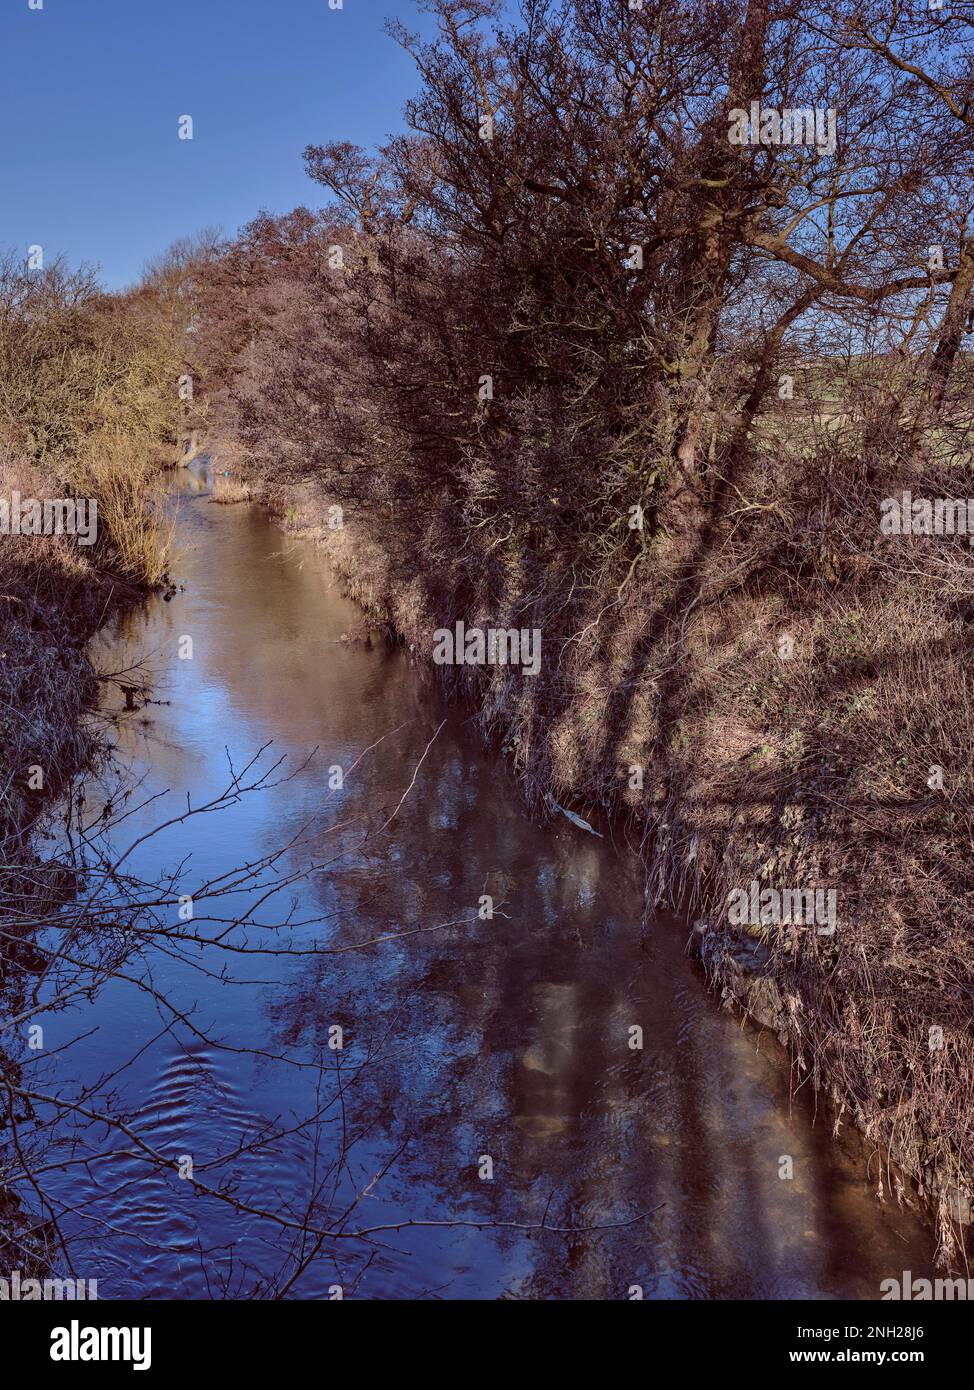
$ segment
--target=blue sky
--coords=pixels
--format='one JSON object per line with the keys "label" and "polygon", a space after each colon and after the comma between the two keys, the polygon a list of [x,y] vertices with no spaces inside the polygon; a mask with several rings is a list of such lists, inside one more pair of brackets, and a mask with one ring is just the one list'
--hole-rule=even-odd
{"label": "blue sky", "polygon": [[[280,213],[300,203],[320,206],[325,192],[306,178],[300,154],[306,144],[346,138],[368,147],[401,127],[401,104],[418,86],[410,59],[382,31],[386,16],[399,16],[411,29],[430,32],[431,22],[411,0],[343,0],[342,10],[329,9],[329,0],[43,0],[43,9],[30,10],[28,0],[0,0],[0,89],[4,97],[0,129],[0,247],[27,253],[28,245],[41,244],[47,262],[57,253],[101,266],[103,282],[115,289],[136,279],[145,261],[179,237],[210,225],[232,232],[262,208]],[[179,116],[193,116],[194,140],[177,139]]]}

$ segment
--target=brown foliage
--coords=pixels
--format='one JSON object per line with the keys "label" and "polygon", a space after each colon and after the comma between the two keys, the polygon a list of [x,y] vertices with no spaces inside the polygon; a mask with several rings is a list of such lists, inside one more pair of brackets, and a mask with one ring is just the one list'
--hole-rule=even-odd
{"label": "brown foliage", "polygon": [[[323,501],[342,503],[372,567],[356,583],[419,648],[453,619],[541,628],[547,656],[535,683],[507,670],[462,669],[456,679],[481,702],[484,727],[516,755],[536,804],[548,786],[633,818],[648,858],[652,896],[690,894],[720,910],[727,887],[752,878],[841,885],[847,920],[835,954],[815,943],[771,942],[795,1004],[788,1027],[801,1061],[930,1189],[932,1170],[974,1172],[966,1083],[974,1062],[969,861],[971,694],[964,654],[973,576],[969,549],[937,538],[897,544],[879,535],[879,502],[906,486],[936,497],[969,490],[970,357],[962,350],[974,287],[967,230],[974,164],[970,22],[954,14],[842,0],[798,8],[759,0],[635,9],[602,0],[524,0],[520,22],[497,28],[494,5],[433,0],[441,37],[429,46],[393,30],[417,61],[422,88],[406,112],[409,131],[372,157],[344,142],[307,148],[308,173],[336,199],[328,209],[254,221],[208,276],[199,344],[211,395],[213,439],[237,450],[256,483],[272,488],[313,479]],[[729,115],[755,101],[771,109],[834,108],[834,146],[730,143]],[[933,1066],[917,1016],[949,1032],[951,1064]],[[935,763],[950,769],[946,796],[930,797],[917,770]],[[780,662],[775,641],[785,629],[795,637],[796,662]],[[626,769],[645,768],[643,792],[629,790]]]}

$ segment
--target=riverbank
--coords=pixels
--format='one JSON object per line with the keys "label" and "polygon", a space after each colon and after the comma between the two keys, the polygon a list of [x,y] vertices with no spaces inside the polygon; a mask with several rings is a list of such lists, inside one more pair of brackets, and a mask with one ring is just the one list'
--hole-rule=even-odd
{"label": "riverbank", "polygon": [[[740,593],[716,614],[690,600],[658,646],[646,646],[652,608],[635,587],[627,603],[628,632],[602,658],[579,641],[577,663],[562,667],[560,690],[499,668],[440,668],[452,691],[474,701],[482,736],[514,765],[529,804],[544,818],[549,793],[591,819],[612,818],[643,852],[648,904],[680,905],[696,919],[700,956],[724,1003],[775,1034],[793,1055],[795,1087],[811,1083],[837,1131],[854,1125],[872,1154],[868,1175],[878,1197],[922,1208],[936,1227],[942,1261],[958,1257],[971,1216],[970,1040],[959,972],[971,945],[959,930],[966,898],[950,867],[965,825],[957,781],[937,796],[911,785],[933,763],[944,764],[943,731],[963,727],[966,693],[950,602],[955,583],[946,584],[940,608],[925,590],[923,618],[940,643],[897,649],[888,625],[905,585],[883,589],[839,556],[847,583],[841,596],[826,590],[817,603],[767,591]],[[289,532],[316,539],[357,603],[426,661],[445,603],[418,568],[410,575],[359,515],[344,513],[338,527],[326,493],[309,486],[255,490]],[[839,922],[833,935],[729,922],[727,894],[749,884],[826,884],[836,890]],[[785,630],[793,641],[791,659],[779,657],[776,638]],[[606,774],[607,721],[616,734]],[[921,731],[923,705],[941,713]],[[680,683],[666,686],[675,665]],[[515,626],[514,610],[498,620]],[[948,780],[966,775],[954,764]]]}
{"label": "riverbank", "polygon": [[[644,887],[638,857],[559,818],[543,826],[526,812],[513,772],[486,752],[467,708],[450,705],[426,665],[401,645],[365,639],[362,609],[344,596],[324,550],[283,535],[262,508],[211,506],[200,469],[178,475],[177,590],[169,603],[157,595],[109,624],[91,647],[98,670],[119,671],[146,654],[158,700],[128,712],[117,688],[105,700],[121,781],[144,792],[125,813],[122,846],[140,842],[128,869],[139,883],[155,884],[177,862],[186,872],[166,895],[194,894],[193,933],[214,944],[173,954],[173,916],[135,935],[145,955],[73,1015],[67,1031],[84,1039],[56,1057],[31,1087],[70,1100],[105,1082],[88,1107],[124,1118],[150,1151],[106,1144],[103,1125],[68,1117],[41,1179],[73,1258],[107,1298],[211,1297],[224,1283],[258,1298],[292,1279],[291,1236],[273,1218],[301,1209],[321,1172],[344,1161],[349,1171],[331,1209],[343,1212],[380,1172],[347,1228],[384,1226],[382,1260],[343,1237],[336,1247],[347,1297],[591,1298],[620,1300],[639,1282],[648,1298],[872,1298],[904,1268],[931,1274],[932,1238],[908,1211],[881,1209],[862,1180],[863,1167],[816,1119],[811,1088],[792,1096],[787,1059],[772,1037],[757,1038],[711,1001],[703,974],[686,955],[687,921],[655,912],[640,929]],[[228,939],[225,906],[193,890],[268,852],[283,872],[276,908],[260,894],[262,930],[241,923]],[[174,821],[160,838],[153,828],[210,798],[259,748],[289,776],[198,819],[192,832]],[[328,1247],[301,1275],[299,1297],[327,1297],[336,1264]],[[343,1028],[341,1108],[330,1056],[319,1073],[319,1052],[335,1023]],[[233,1202],[217,1197],[220,1176],[244,1146],[251,1153]],[[197,1187],[179,1178],[169,1154],[205,1154],[209,1169]],[[87,817],[97,818],[115,779],[101,776],[85,787]],[[146,982],[164,997],[170,1030],[143,1003]],[[577,1226],[570,1261],[561,1236],[535,1226]],[[186,1256],[186,1231],[207,1251],[206,1263]],[[481,1154],[493,1155],[495,1182],[477,1175]],[[178,636],[193,634],[193,660],[180,659]],[[482,893],[493,894],[493,918],[476,913]]]}
{"label": "riverbank", "polygon": [[[308,513],[357,596],[424,661],[436,660],[438,634],[475,630],[542,645],[520,670],[479,657],[440,669],[477,712],[482,736],[508,759],[539,816],[559,806],[621,828],[642,851],[648,904],[686,904],[699,922],[703,958],[730,998],[767,1017],[793,1050],[796,1084],[824,1099],[891,1163],[881,1188],[930,1202],[944,1260],[957,1257],[974,1187],[974,889],[969,868],[974,837],[974,704],[969,655],[974,603],[969,415],[974,357],[966,350],[974,267],[962,243],[931,247],[933,268],[913,264],[971,150],[964,65],[933,81],[923,63],[944,56],[895,25],[888,46],[842,39],[834,72],[854,53],[867,92],[825,165],[784,149],[753,157],[725,133],[729,90],[777,89],[779,40],[804,48],[798,16],[773,33],[767,8],[746,7],[726,32],[698,34],[708,76],[687,104],[684,29],[674,29],[646,71],[643,36],[632,16],[594,25],[591,5],[567,3],[543,43],[522,16],[497,30],[487,7],[461,25],[449,0],[433,0],[434,36],[398,35],[421,75],[401,136],[373,150],[334,137],[303,152],[325,206],[257,216],[227,245],[203,287],[198,338],[210,446],[228,469],[298,525],[297,484],[319,489]],[[945,136],[939,155],[889,138],[885,114],[900,101]]]}
{"label": "riverbank", "polygon": [[[99,683],[86,651],[86,642],[113,612],[136,596],[131,585],[98,572],[67,537],[0,537],[0,902],[0,998],[6,1019],[21,1013],[29,986],[43,963],[30,942],[39,924],[56,912],[71,884],[59,859],[38,853],[36,838],[71,781],[98,762],[104,748],[84,715],[99,699]],[[39,1276],[48,1272],[50,1252],[43,1227],[25,1213],[20,1198],[0,1181],[0,1267]],[[9,1032],[3,1038],[0,1067],[5,1081],[18,1077],[18,1038]]]}
{"label": "riverbank", "polygon": [[0,699],[3,705],[3,757],[5,777],[0,812],[0,838],[5,872],[29,854],[29,835],[42,809],[91,759],[93,748],[90,736],[81,726],[81,715],[97,697],[97,682],[83,646],[115,599],[112,587],[64,548],[44,542],[23,545],[3,537],[0,541],[0,602],[3,606],[3,661],[0,667]]}
{"label": "riverbank", "polygon": [[81,716],[97,701],[99,684],[86,652],[87,641],[118,607],[131,602],[145,592],[130,581],[99,569],[70,536],[0,536],[0,610],[3,660],[0,664],[0,699],[2,710],[3,787],[0,802],[0,858],[4,864],[5,888],[17,866],[29,861],[36,869],[30,838],[44,810],[61,795],[72,780],[98,756],[98,742],[91,729],[84,726]]}
{"label": "riverbank", "polygon": [[[161,505],[161,469],[175,464],[184,434],[192,438],[193,408],[185,360],[193,312],[192,279],[208,254],[205,239],[181,244],[148,265],[139,283],[119,293],[106,293],[89,267],[69,268],[60,257],[37,269],[12,253],[0,253],[0,507],[6,523],[0,538],[0,614],[4,659],[0,665],[4,770],[0,791],[0,837],[8,864],[29,853],[27,842],[39,809],[61,791],[94,754],[90,736],[80,730],[78,719],[97,694],[94,677],[83,651],[86,641],[118,604],[166,583],[171,529]],[[36,535],[10,523],[22,500],[37,504]],[[86,535],[78,537],[62,518],[82,506]]]}

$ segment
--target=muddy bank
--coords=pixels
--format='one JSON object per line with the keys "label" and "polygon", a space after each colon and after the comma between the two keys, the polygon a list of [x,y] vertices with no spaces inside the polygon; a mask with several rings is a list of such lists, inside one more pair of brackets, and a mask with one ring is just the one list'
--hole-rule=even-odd
{"label": "muddy bank", "polygon": [[[946,942],[923,943],[889,902],[905,870],[913,838],[957,831],[943,804],[921,799],[887,809],[870,797],[854,802],[847,790],[864,768],[837,771],[826,750],[806,749],[789,764],[789,748],[770,747],[753,706],[735,714],[736,727],[727,729],[735,679],[725,664],[728,687],[716,708],[707,708],[705,690],[676,710],[675,727],[639,738],[639,726],[661,720],[643,688],[627,694],[625,671],[562,674],[568,689],[547,704],[544,688],[497,672],[438,670],[453,693],[473,701],[482,735],[512,766],[535,813],[549,817],[548,792],[598,824],[603,815],[643,854],[648,906],[681,906],[696,920],[695,944],[723,1003],[772,1033],[792,1053],[795,1085],[811,1085],[837,1134],[855,1127],[876,1193],[919,1209],[936,1228],[941,1260],[949,1264],[962,1252],[971,1218],[970,1135],[966,1124],[970,1038],[962,1010],[933,976],[946,963]],[[420,567],[410,576],[359,513],[336,526],[328,498],[308,486],[253,490],[289,531],[320,542],[351,595],[379,623],[427,661],[441,610]],[[729,888],[750,883],[838,883],[845,896],[838,934],[796,942],[794,933],[730,925],[726,905]],[[588,756],[603,719],[624,697],[629,719],[611,778]],[[761,596],[743,603],[744,617],[771,651],[775,615]],[[690,611],[684,621],[690,651],[701,639]],[[730,623],[725,642],[740,655],[740,628]],[[634,790],[625,775],[638,766],[644,783]],[[889,885],[870,878],[884,867]],[[768,672],[771,695],[782,679]],[[963,961],[969,942],[955,937]]]}
{"label": "muddy bank", "polygon": [[91,729],[82,727],[82,716],[98,699],[99,683],[84,648],[92,635],[120,606],[133,602],[140,595],[133,586],[114,580],[56,548],[54,540],[22,557],[14,552],[18,542],[0,538],[0,635],[3,657],[0,667],[0,697],[2,701],[3,783],[0,804],[0,843],[5,871],[31,855],[30,838],[38,819],[72,779],[95,759],[99,747]]}

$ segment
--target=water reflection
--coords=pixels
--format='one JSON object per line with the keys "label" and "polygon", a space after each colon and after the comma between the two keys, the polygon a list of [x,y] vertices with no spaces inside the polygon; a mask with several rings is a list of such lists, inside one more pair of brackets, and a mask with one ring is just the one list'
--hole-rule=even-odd
{"label": "water reflection", "polygon": [[[293,1284],[292,1295],[325,1297],[336,1278],[358,1297],[623,1298],[635,1283],[650,1297],[875,1297],[888,1274],[928,1268],[932,1242],[907,1214],[878,1207],[853,1163],[839,1155],[804,1092],[793,1102],[784,1056],[717,1008],[685,951],[687,926],[665,916],[645,924],[638,866],[564,822],[543,830],[529,823],[505,772],[397,648],[341,640],[359,621],[315,550],[289,541],[252,508],[211,506],[197,477],[182,506],[182,592],[122,620],[97,651],[103,669],[122,670],[148,653],[160,702],[120,719],[120,755],[155,788],[172,788],[144,819],[155,823],[173,805],[212,794],[225,778],[227,754],[240,763],[268,740],[298,768],[315,747],[320,752],[289,781],[193,825],[150,842],[140,865],[146,876],[191,854],[191,874],[205,878],[303,835],[300,854],[343,859],[296,888],[291,944],[339,947],[393,934],[364,952],[236,960],[234,985],[200,977],[177,956],[161,955],[153,971],[225,1045],[209,1047],[178,1026],[147,1046],[117,1084],[138,1109],[141,1130],[168,1153],[212,1154],[271,1124],[287,1131],[268,1151],[241,1155],[234,1167],[245,1194],[300,1212],[330,1221],[358,1196],[353,1225],[458,1220],[579,1228],[568,1234],[421,1225],[384,1233],[379,1246],[326,1247]],[[72,1200],[96,1226],[68,1218],[106,1297],[205,1296],[222,1276],[240,1290],[278,1269],[291,1236],[145,1173],[136,1156],[72,1176]],[[98,1030],[64,1057],[85,1080],[107,1071],[159,1033],[159,1019],[139,993],[118,982],[71,1022]],[[313,1060],[322,1055],[348,1085],[340,1108],[307,1125],[320,1100]],[[349,767],[377,740],[339,791],[329,790],[329,766]],[[433,733],[445,719],[408,796],[396,810]],[[476,916],[484,892],[499,906],[491,921]],[[343,1052],[327,1049],[335,1026],[345,1030]],[[193,636],[193,660],[177,657],[183,635]],[[783,1155],[793,1159],[794,1179],[778,1177]],[[262,1058],[227,1049],[258,1046]]]}

